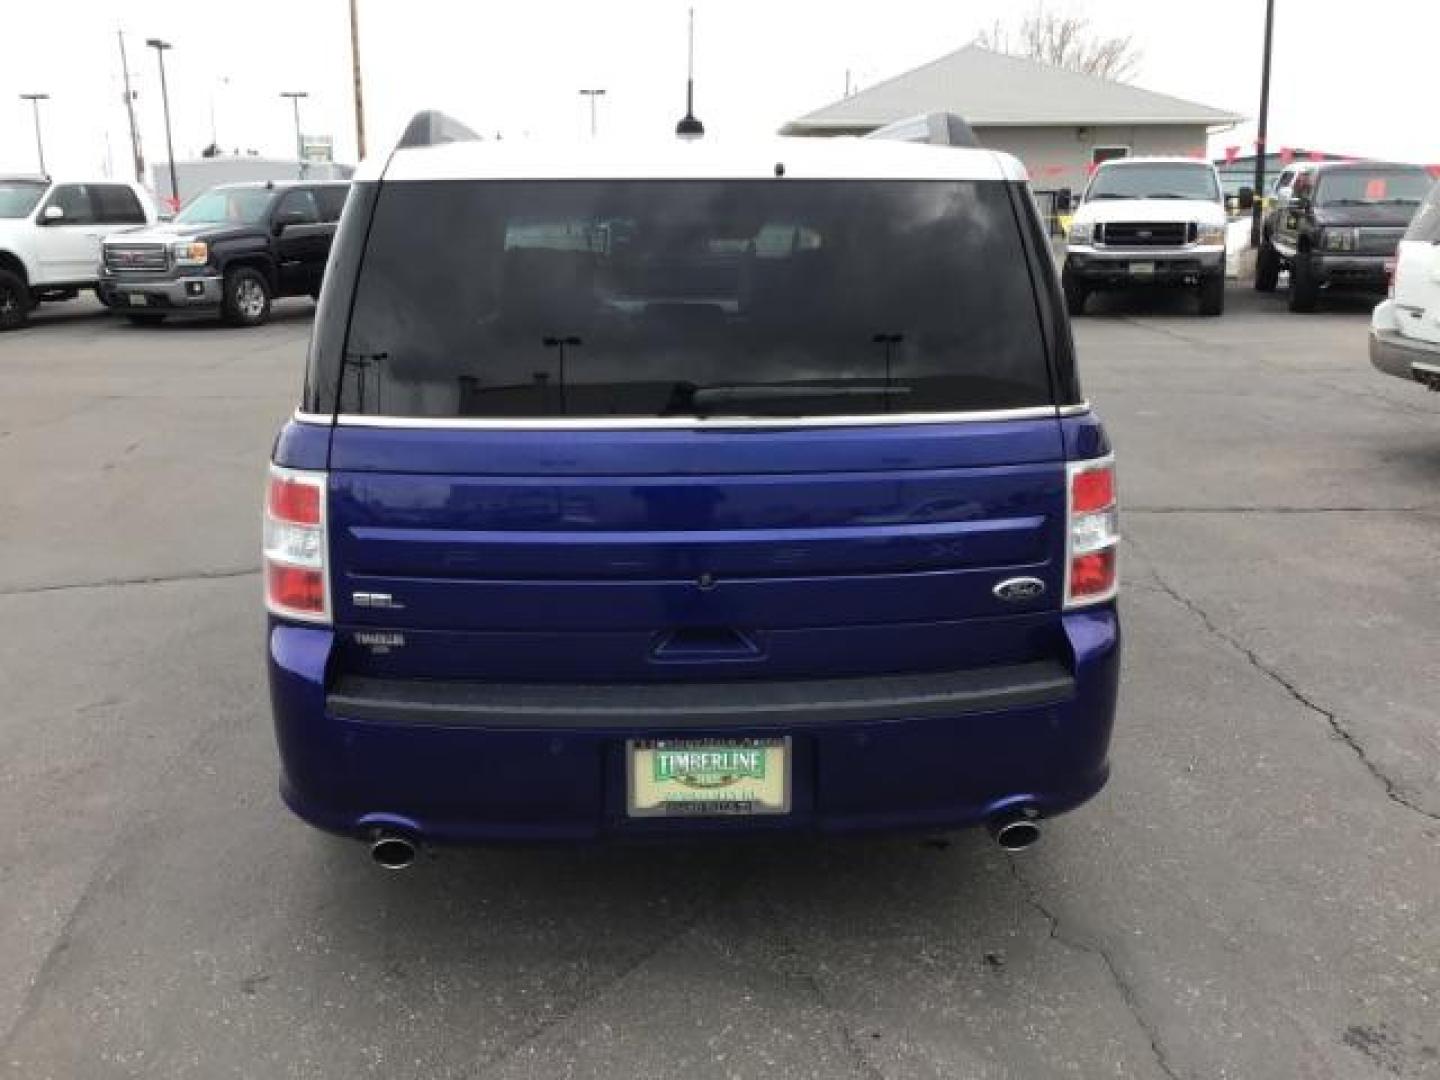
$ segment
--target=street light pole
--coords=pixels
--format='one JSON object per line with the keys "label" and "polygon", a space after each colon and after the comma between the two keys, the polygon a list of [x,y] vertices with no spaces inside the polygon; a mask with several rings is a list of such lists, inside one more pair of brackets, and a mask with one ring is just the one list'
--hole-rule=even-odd
{"label": "street light pole", "polygon": [[601,88],[593,89],[579,89],[580,95],[588,97],[590,106],[590,132],[592,139],[596,137],[597,131],[597,119],[596,114],[597,98],[606,94],[606,90]]}
{"label": "street light pole", "polygon": [[1262,66],[1261,96],[1255,150],[1254,202],[1252,213],[1251,245],[1258,250],[1261,243],[1263,226],[1265,171],[1266,165],[1269,99],[1274,11],[1274,0],[1266,0],[1266,14]]}
{"label": "street light pole", "polygon": [[39,102],[50,99],[47,93],[30,93],[19,95],[21,99],[30,101],[32,107],[39,165],[39,171],[42,176],[48,176],[45,163],[43,148],[43,143],[39,113]]}
{"label": "street light pole", "polygon": [[171,44],[157,38],[151,38],[146,41],[147,46],[156,50],[160,76],[162,95],[162,103],[165,123],[167,151],[172,195],[172,209],[178,210],[180,201],[175,163],[170,115],[168,103],[168,90],[164,59],[164,53],[172,48]]}
{"label": "street light pole", "polygon": [[293,107],[296,144],[297,163],[302,177],[304,173],[304,149],[299,112],[299,104],[300,100],[308,97],[308,92],[298,91],[281,92],[279,96],[290,99]]}

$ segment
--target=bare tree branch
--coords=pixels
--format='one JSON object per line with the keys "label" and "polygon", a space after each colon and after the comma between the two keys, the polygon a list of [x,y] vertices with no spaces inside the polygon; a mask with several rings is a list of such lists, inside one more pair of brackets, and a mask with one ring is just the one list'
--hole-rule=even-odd
{"label": "bare tree branch", "polygon": [[1117,81],[1129,81],[1137,73],[1142,53],[1130,35],[1102,37],[1092,27],[1088,18],[1049,11],[1042,0],[1012,29],[998,20],[978,34],[975,41],[982,47]]}

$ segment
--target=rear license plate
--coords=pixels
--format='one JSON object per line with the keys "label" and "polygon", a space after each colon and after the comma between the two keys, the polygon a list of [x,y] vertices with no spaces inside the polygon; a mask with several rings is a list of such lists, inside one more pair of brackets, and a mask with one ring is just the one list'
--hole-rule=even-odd
{"label": "rear license plate", "polygon": [[1129,270],[1132,276],[1143,277],[1149,277],[1155,275],[1156,263],[1148,261],[1146,262],[1131,262],[1129,265]]}
{"label": "rear license plate", "polygon": [[128,294],[128,301],[129,305],[135,307],[142,307],[148,305],[148,297],[143,294]]}
{"label": "rear license plate", "polygon": [[675,817],[746,816],[784,814],[790,811],[790,738],[754,738],[750,739],[648,739],[627,741],[628,813],[631,817]]}

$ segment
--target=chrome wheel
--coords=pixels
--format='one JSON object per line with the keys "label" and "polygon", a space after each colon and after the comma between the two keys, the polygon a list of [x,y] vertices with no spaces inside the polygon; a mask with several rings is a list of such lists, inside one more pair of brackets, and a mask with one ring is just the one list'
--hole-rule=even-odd
{"label": "chrome wheel", "polygon": [[237,282],[235,293],[235,308],[244,319],[251,321],[260,318],[264,311],[266,303],[264,290],[258,281],[247,277]]}

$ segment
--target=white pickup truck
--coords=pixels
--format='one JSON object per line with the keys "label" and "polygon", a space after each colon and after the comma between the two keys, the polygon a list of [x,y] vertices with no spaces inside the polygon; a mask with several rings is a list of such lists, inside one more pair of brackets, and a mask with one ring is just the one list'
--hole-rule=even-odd
{"label": "white pickup truck", "polygon": [[81,290],[97,288],[103,238],[117,232],[153,224],[156,217],[153,201],[140,185],[113,181],[82,181],[0,177],[0,331],[24,325],[30,311],[40,302],[74,299]]}
{"label": "white pickup truck", "polygon": [[1197,290],[1201,316],[1218,316],[1224,311],[1226,215],[1220,181],[1213,164],[1190,158],[1143,157],[1108,160],[1095,171],[1073,217],[1062,278],[1069,314],[1081,316],[1089,294],[1098,290],[1146,285]]}

